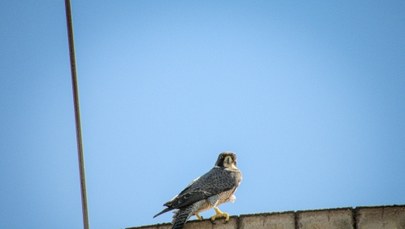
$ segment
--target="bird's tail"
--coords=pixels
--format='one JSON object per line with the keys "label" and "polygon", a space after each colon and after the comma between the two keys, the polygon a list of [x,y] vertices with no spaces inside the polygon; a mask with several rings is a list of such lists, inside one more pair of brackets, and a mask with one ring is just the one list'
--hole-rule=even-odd
{"label": "bird's tail", "polygon": [[183,209],[179,209],[175,214],[173,217],[173,222],[172,229],[182,229],[186,222],[191,216],[192,206],[190,206],[188,207]]}

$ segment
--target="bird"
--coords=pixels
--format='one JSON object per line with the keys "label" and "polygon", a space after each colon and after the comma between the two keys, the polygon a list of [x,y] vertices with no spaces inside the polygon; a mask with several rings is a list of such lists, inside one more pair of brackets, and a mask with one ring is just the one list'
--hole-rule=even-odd
{"label": "bird", "polygon": [[194,180],[183,190],[169,201],[164,204],[166,208],[156,214],[153,218],[169,211],[174,210],[173,212],[172,229],[182,229],[189,218],[194,215],[199,220],[204,219],[198,214],[201,212],[213,208],[216,214],[209,218],[213,224],[217,218],[224,218],[226,223],[229,221],[230,217],[228,213],[222,211],[217,207],[221,204],[228,202],[234,202],[236,198],[234,194],[241,182],[242,178],[242,173],[237,167],[237,157],[235,153],[227,151],[220,153],[213,168],[203,175]]}

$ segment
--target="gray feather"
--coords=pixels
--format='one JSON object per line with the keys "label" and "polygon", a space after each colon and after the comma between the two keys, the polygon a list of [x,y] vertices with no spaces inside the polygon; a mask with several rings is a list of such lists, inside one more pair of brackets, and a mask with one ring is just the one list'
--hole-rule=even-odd
{"label": "gray feather", "polygon": [[239,182],[237,177],[234,172],[222,169],[218,167],[215,167],[202,176],[181,192],[177,197],[170,201],[164,205],[173,209],[187,206],[196,202],[229,190],[237,187]]}
{"label": "gray feather", "polygon": [[184,226],[187,220],[191,217],[192,213],[191,214],[193,206],[188,206],[187,208],[181,209],[178,210],[173,217],[173,222],[172,229],[182,229]]}

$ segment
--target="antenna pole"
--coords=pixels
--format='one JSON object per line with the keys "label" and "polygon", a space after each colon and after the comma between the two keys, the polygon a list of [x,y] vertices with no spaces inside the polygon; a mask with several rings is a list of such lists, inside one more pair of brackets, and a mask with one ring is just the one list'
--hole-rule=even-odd
{"label": "antenna pole", "polygon": [[72,83],[73,95],[75,116],[76,134],[77,145],[79,168],[80,175],[81,195],[83,220],[84,229],[89,229],[89,222],[88,213],[87,198],[86,187],[84,159],[83,147],[81,129],[80,113],[79,104],[79,99],[78,84],[76,66],[75,51],[74,46],[73,25],[72,18],[71,5],[70,0],[65,0],[65,4],[67,24],[68,37],[70,58],[70,62]]}

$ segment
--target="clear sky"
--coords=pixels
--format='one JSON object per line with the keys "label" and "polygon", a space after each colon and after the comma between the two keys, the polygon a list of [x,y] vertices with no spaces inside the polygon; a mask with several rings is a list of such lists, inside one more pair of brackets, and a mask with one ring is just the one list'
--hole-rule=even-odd
{"label": "clear sky", "polygon": [[[230,150],[237,153],[239,167],[244,175],[235,203],[223,205],[222,209],[234,215],[267,212],[372,205],[405,204],[405,1],[121,1],[80,1],[72,0],[79,82],[91,228],[122,228],[170,221],[170,212],[154,219],[153,215],[162,209],[162,204],[179,192],[192,180],[210,169],[221,151]],[[0,1],[0,104],[1,108],[0,149],[0,228],[78,228],[82,227],[80,193],[64,2],[52,0]],[[211,216],[213,210],[202,215]]]}

